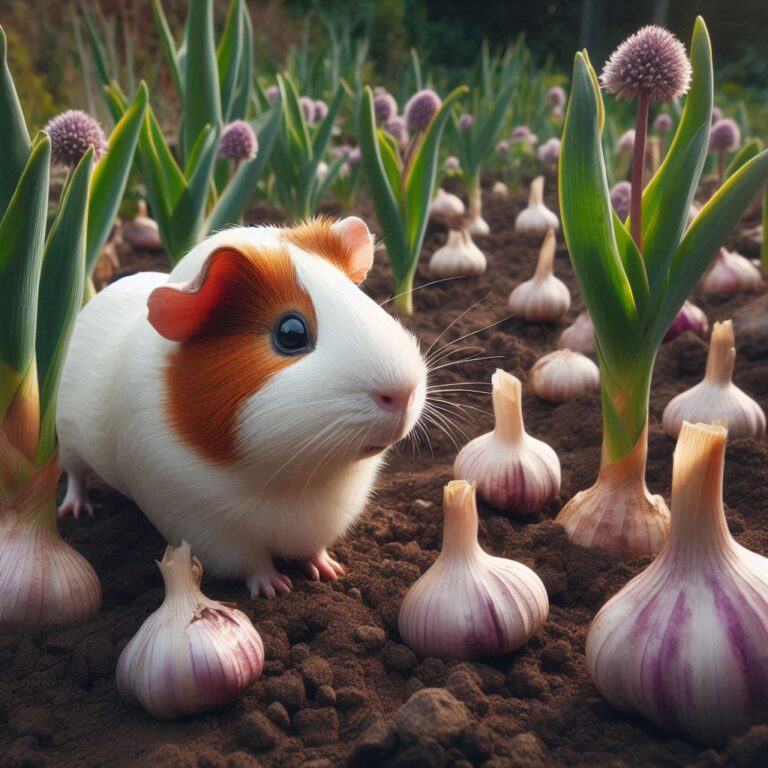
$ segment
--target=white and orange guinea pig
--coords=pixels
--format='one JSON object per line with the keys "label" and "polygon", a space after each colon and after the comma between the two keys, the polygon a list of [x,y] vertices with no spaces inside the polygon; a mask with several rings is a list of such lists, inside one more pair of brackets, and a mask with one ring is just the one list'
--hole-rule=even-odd
{"label": "white and orange guinea pig", "polygon": [[372,266],[374,240],[363,220],[352,217],[333,223],[323,219],[293,228],[237,228],[217,233],[194,248],[169,274],[141,273],[121,279],[97,295],[79,314],[63,372],[56,420],[62,461],[69,483],[60,514],[89,512],[85,478],[90,470],[136,503],[171,544],[186,539],[209,571],[222,577],[244,577],[253,596],[290,591],[291,581],[275,569],[273,557],[300,561],[312,577],[334,579],[343,570],[325,551],[362,513],[387,448],[408,434],[422,411],[426,394],[426,368],[415,338],[357,287]]}

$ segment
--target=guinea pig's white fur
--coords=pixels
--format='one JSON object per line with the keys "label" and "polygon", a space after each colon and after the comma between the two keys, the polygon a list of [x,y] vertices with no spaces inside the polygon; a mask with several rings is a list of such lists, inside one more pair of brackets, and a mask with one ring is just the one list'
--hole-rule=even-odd
{"label": "guinea pig's white fur", "polygon": [[[193,249],[170,274],[142,273],[121,279],[97,295],[79,314],[63,372],[56,417],[62,464],[70,479],[62,511],[90,510],[85,493],[85,476],[90,469],[137,504],[171,544],[186,539],[207,570],[221,576],[245,578],[253,595],[287,591],[291,583],[273,566],[273,556],[304,561],[313,576],[335,577],[340,568],[324,550],[343,533],[363,511],[385,453],[360,454],[366,446],[388,446],[405,435],[419,417],[425,400],[427,371],[415,339],[328,260],[290,245],[289,253],[301,287],[309,294],[317,317],[316,348],[278,373],[242,405],[236,421],[237,460],[225,464],[208,460],[176,434],[169,422],[164,375],[168,357],[178,344],[162,337],[147,320],[147,297],[158,286],[192,280],[215,248],[243,244],[277,246],[281,231],[273,228],[239,228],[217,233]],[[415,392],[409,406],[394,413],[379,406],[373,395],[392,388]]]}

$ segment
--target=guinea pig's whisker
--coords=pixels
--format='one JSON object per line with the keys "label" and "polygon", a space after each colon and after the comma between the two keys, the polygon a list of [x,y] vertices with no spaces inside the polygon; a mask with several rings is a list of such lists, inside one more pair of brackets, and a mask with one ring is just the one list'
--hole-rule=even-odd
{"label": "guinea pig's whisker", "polygon": [[467,409],[491,416],[493,415],[491,412],[473,405],[466,403],[459,403],[452,401],[435,398],[430,400],[430,402],[435,402],[443,404],[445,406],[450,406],[459,409],[463,411]]}
{"label": "guinea pig's whisker", "polygon": [[430,369],[429,373],[446,368],[465,363],[484,361],[484,360],[499,359],[505,357],[502,355],[492,355],[488,356],[472,357],[465,358],[447,363],[445,363]]}
{"label": "guinea pig's whisker", "polygon": [[[415,287],[411,289],[411,293],[413,293],[424,288],[448,281],[466,279],[466,276],[462,275],[458,276],[448,277],[432,281]],[[379,306],[383,306],[393,301],[409,291],[405,291],[388,298],[379,304]]]}
{"label": "guinea pig's whisker", "polygon": [[[498,320],[483,327],[467,333],[449,342],[434,353],[437,354],[442,350],[447,348],[465,339],[494,327],[508,320],[514,316],[514,314],[510,314]],[[426,352],[427,358],[429,360],[429,354],[435,343],[440,337],[437,338]]]}
{"label": "guinea pig's whisker", "polygon": [[[459,314],[454,320],[450,322],[436,338],[424,353],[425,360],[429,359],[430,354],[435,346],[455,324],[461,320],[466,315],[478,306],[490,296],[490,290],[487,294]],[[456,342],[449,342],[447,346],[451,345]]]}
{"label": "guinea pig's whisker", "polygon": [[321,455],[313,470],[309,474],[305,482],[300,498],[303,499],[311,483],[311,480],[321,467],[329,461],[331,456],[335,453],[335,449],[341,444],[343,435],[341,434],[342,430],[336,429],[329,434],[316,448]]}
{"label": "guinea pig's whisker", "polygon": [[428,368],[439,362],[444,360],[453,355],[462,352],[467,352],[471,351],[480,352],[484,352],[485,348],[478,345],[465,345],[467,346],[455,347],[445,346],[432,355],[425,363]]}
{"label": "guinea pig's whisker", "polygon": [[445,413],[441,407],[432,403],[425,403],[425,411],[428,420],[435,426],[441,429],[449,438],[458,451],[459,447],[451,430],[455,430],[461,433],[466,440],[468,437],[462,428],[449,418],[449,414]]}

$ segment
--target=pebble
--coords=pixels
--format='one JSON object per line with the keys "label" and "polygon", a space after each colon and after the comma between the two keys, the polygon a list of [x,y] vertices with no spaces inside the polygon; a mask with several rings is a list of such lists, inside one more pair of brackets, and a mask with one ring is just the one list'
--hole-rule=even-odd
{"label": "pebble", "polygon": [[396,716],[396,723],[400,739],[405,743],[413,743],[428,737],[436,739],[440,744],[447,744],[460,736],[469,727],[470,719],[466,706],[445,689],[439,688],[426,688],[412,695],[399,710]]}
{"label": "pebble", "polygon": [[278,701],[274,701],[266,708],[265,713],[273,723],[282,729],[287,730],[290,724],[290,716],[285,706]]}
{"label": "pebble", "polygon": [[318,704],[322,706],[335,706],[337,697],[336,698],[336,693],[332,686],[328,685],[321,685],[316,692],[315,698]]}
{"label": "pebble", "polygon": [[376,719],[368,726],[353,744],[348,762],[349,768],[366,768],[376,764],[390,755],[394,750],[396,743],[396,732],[394,726],[380,719]]}
{"label": "pebble", "polygon": [[317,709],[303,709],[295,714],[292,721],[294,731],[306,746],[321,746],[338,741],[338,716],[336,710],[330,706]]}
{"label": "pebble", "polygon": [[256,752],[270,750],[274,748],[280,738],[281,733],[272,720],[264,714],[258,711],[246,714],[237,723],[236,730],[238,741],[244,746]]}
{"label": "pebble", "polygon": [[333,672],[329,663],[323,658],[316,656],[311,656],[302,662],[301,667],[301,673],[305,682],[309,688],[313,690],[323,686],[330,686],[333,682]]}
{"label": "pebble", "polygon": [[416,655],[411,649],[404,645],[390,642],[385,645],[383,653],[384,664],[390,669],[400,672],[410,672],[416,668],[418,661]]}
{"label": "pebble", "polygon": [[348,592],[349,597],[358,602],[361,603],[363,602],[362,592],[356,587],[351,587]]}
{"label": "pebble", "polygon": [[416,498],[412,503],[412,507],[417,510],[425,510],[430,509],[434,506],[433,502],[427,500]]}
{"label": "pebble", "polygon": [[354,633],[356,639],[361,642],[367,651],[372,651],[377,649],[383,645],[385,640],[385,633],[382,628],[368,625],[357,626]]}
{"label": "pebble", "polygon": [[303,681],[296,673],[287,673],[285,674],[268,680],[266,684],[266,689],[268,694],[272,699],[280,702],[290,711],[298,710],[302,707],[305,701],[305,690]]}

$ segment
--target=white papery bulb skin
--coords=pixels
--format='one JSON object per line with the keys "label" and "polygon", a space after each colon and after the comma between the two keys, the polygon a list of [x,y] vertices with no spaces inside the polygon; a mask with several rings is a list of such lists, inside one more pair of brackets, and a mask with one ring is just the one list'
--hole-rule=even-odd
{"label": "white papery bulb skin", "polygon": [[522,563],[486,554],[477,541],[478,521],[474,485],[457,479],[447,484],[444,490],[444,525],[442,549],[436,561],[409,590],[400,609],[399,630],[404,641],[420,656],[450,659],[462,659],[505,654],[521,646],[542,627],[548,615],[549,605],[546,589],[537,575]]}
{"label": "white papery bulb skin", "polygon": [[168,547],[159,566],[165,582],[166,592],[164,602],[144,623],[122,652],[118,663],[116,677],[118,691],[126,700],[140,705],[157,719],[168,720],[217,708],[231,701],[260,676],[264,660],[264,648],[260,636],[246,615],[232,606],[207,598],[198,587],[203,570],[198,561],[192,558],[189,545],[183,541],[179,548]]}
{"label": "white papery bulb skin", "polygon": [[746,292],[753,292],[761,290],[765,285],[763,277],[759,269],[749,260],[737,253],[728,252],[725,248],[721,248],[718,256],[710,270],[704,277],[701,284],[703,290],[709,293],[715,293],[732,294]]}
{"label": "white papery bulb skin", "polygon": [[571,301],[570,292],[565,284],[554,275],[553,270],[556,242],[556,237],[553,229],[549,229],[542,243],[536,269],[533,278],[517,286],[510,295],[508,302],[509,309],[526,322],[555,322],[568,312]]}
{"label": "white papery bulb skin", "polygon": [[449,231],[446,244],[434,252],[429,263],[429,273],[436,278],[442,278],[460,276],[475,276],[483,274],[486,270],[487,262],[484,255],[472,240],[466,228]]}
{"label": "white papery bulb skin", "polygon": [[538,360],[531,370],[530,379],[533,390],[537,396],[546,401],[554,403],[564,403],[584,393],[599,391],[600,377],[598,366],[581,353],[568,349],[561,349],[548,354]]}
{"label": "white papery bulb skin", "polygon": [[733,383],[732,378],[736,354],[732,321],[728,321],[715,323],[711,337],[704,379],[692,388],[674,397],[664,410],[663,425],[665,432],[672,437],[677,437],[684,421],[711,423],[722,419],[727,425],[730,438],[761,438],[766,432],[766,419],[762,407]]}
{"label": "white papery bulb skin", "polygon": [[438,188],[436,195],[430,207],[430,216],[435,220],[447,226],[449,226],[461,219],[464,215],[466,210],[464,203],[459,197],[440,188]]}
{"label": "white papery bulb skin", "polygon": [[545,206],[543,199],[544,177],[539,175],[532,181],[527,208],[518,214],[515,223],[515,231],[526,236],[543,237],[549,229],[558,230],[560,225],[557,215]]}
{"label": "white papery bulb skin", "polygon": [[501,181],[496,181],[493,185],[491,191],[493,195],[502,198],[507,198],[509,195],[509,190],[508,185]]}
{"label": "white papery bulb skin", "polygon": [[521,385],[519,379],[499,369],[492,376],[492,394],[495,423],[493,432],[475,438],[460,451],[454,463],[453,472],[455,478],[477,483],[478,496],[497,509],[527,514],[534,513],[558,494],[561,480],[560,463],[556,453],[550,446],[526,433],[523,422]]}
{"label": "white papery bulb skin", "polygon": [[559,348],[564,349],[569,349],[587,355],[596,353],[596,344],[593,325],[587,311],[585,310],[579,314],[572,324],[561,333],[558,343]]}
{"label": "white papery bulb skin", "polygon": [[683,424],[674,457],[670,539],[655,561],[604,605],[591,626],[585,648],[589,674],[606,700],[622,711],[643,715],[662,729],[683,735],[707,745],[723,745],[731,736],[768,719],[768,560],[736,543],[729,532],[723,510],[722,489],[726,428],[719,426]]}

